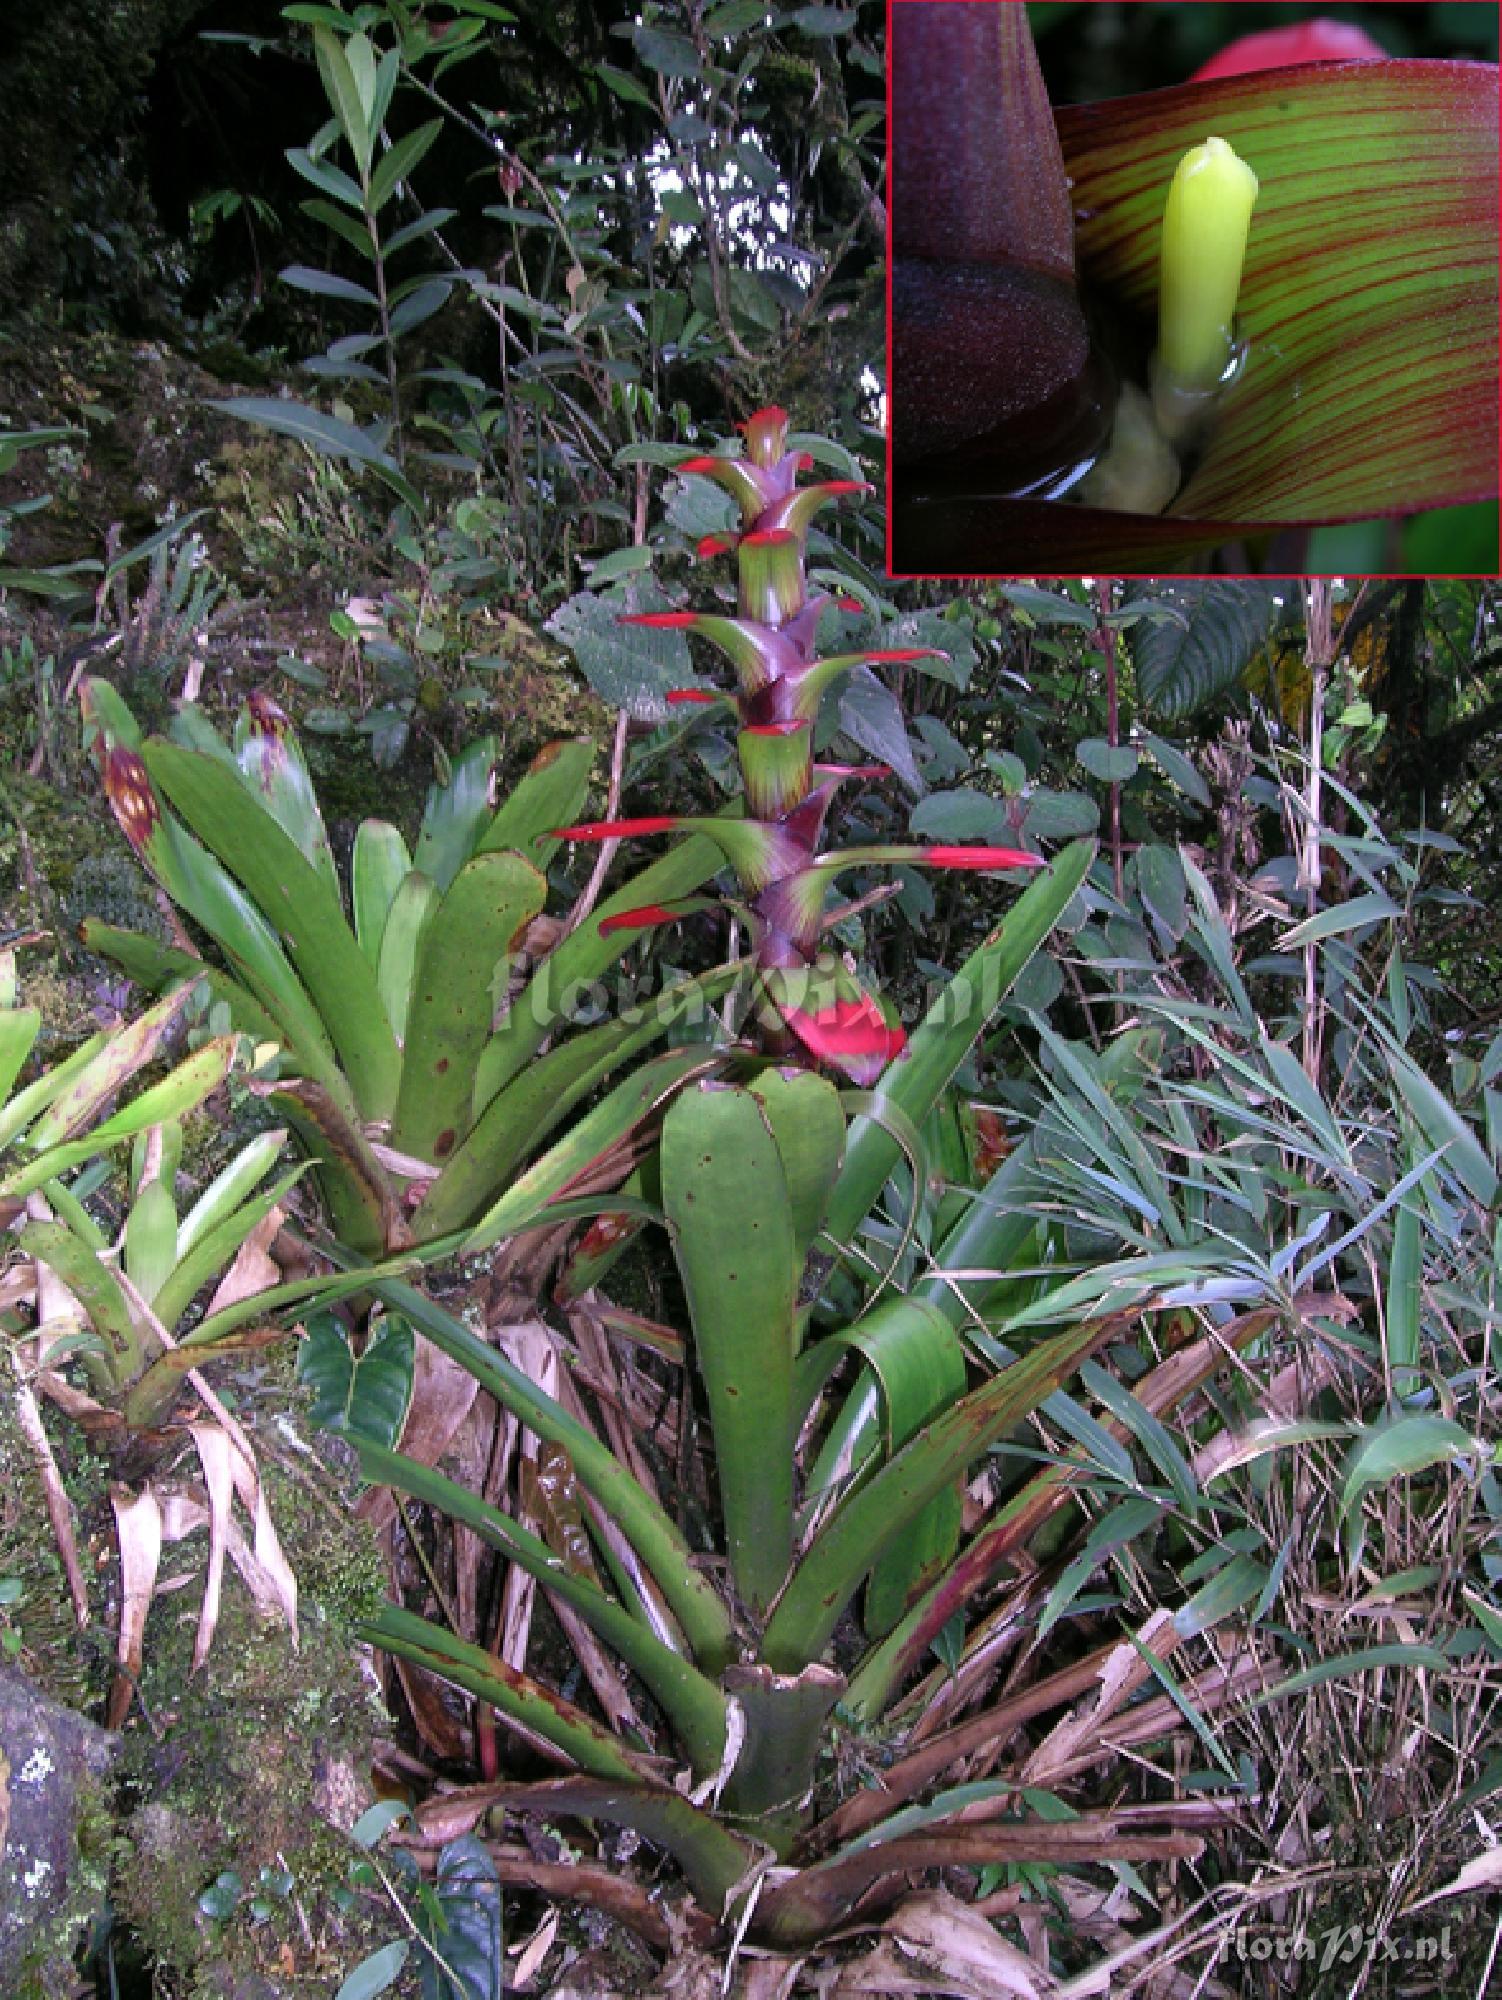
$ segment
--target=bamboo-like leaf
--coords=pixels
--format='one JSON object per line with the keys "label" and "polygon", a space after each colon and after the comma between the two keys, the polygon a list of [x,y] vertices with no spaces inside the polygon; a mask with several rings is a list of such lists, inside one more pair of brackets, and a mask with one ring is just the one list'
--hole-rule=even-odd
{"label": "bamboo-like leaf", "polygon": [[[888,1067],[873,1094],[878,1107],[891,1103],[912,1122],[920,1126],[1006,994],[1036,952],[1083,881],[1095,853],[1094,842],[1080,841],[1065,849],[1027,889],[996,932],[964,963],[913,1035],[905,1053]],[[900,1157],[899,1145],[872,1115],[854,1120],[847,1143],[845,1164],[831,1201],[825,1228],[836,1242],[848,1244]]]}
{"label": "bamboo-like leaf", "polygon": [[1339,1505],[1341,1517],[1346,1520],[1358,1506],[1368,1487],[1411,1476],[1439,1464],[1469,1461],[1484,1464],[1492,1458],[1491,1448],[1448,1418],[1412,1413],[1369,1431],[1354,1447],[1347,1460]]}
{"label": "bamboo-like leaf", "polygon": [[706,1389],[728,1553],[738,1592],[754,1611],[765,1610],[786,1576],[792,1553],[794,1324],[800,1269],[793,1209],[781,1157],[763,1106],[747,1089],[710,1081],[678,1095],[664,1122],[660,1148],[663,1201],[690,1310],[695,1358]]}
{"label": "bamboo-like leaf", "polygon": [[510,956],[528,922],[541,910],[548,890],[545,876],[516,853],[503,852],[473,856],[458,870],[423,931],[404,1028],[401,1080],[392,1124],[391,1145],[399,1151],[442,1164],[468,1134],[472,1122],[476,1063],[490,1032],[499,988],[503,989]]}
{"label": "bamboo-like leaf", "polygon": [[287,941],[301,975],[342,1060],[364,1115],[374,1120],[391,1115],[399,1077],[399,1057],[375,979],[346,922],[340,902],[323,875],[274,819],[214,759],[159,741],[148,741],[144,753],[148,770],[201,839],[240,880],[280,936]]}
{"label": "bamboo-like leaf", "polygon": [[1238,324],[1249,354],[1185,485],[1161,518],[1004,497],[1005,480],[981,474],[922,503],[893,532],[901,569],[1061,573],[1171,570],[1185,555],[1279,525],[1401,513],[1496,496],[1497,74],[1489,65],[1443,61],[1372,61],[1269,71],[1059,110],[1057,119],[1076,217],[1079,269],[1111,312],[1151,315],[1155,309],[1159,226],[1166,192],[1179,157],[1214,132],[1254,168],[1260,182],[1241,293]]}

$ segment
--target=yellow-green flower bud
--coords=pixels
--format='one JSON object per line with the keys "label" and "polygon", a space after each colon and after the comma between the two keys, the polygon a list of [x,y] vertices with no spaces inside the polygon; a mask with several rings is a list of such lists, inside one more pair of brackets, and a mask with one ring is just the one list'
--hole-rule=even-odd
{"label": "yellow-green flower bud", "polygon": [[1212,390],[1226,371],[1232,352],[1232,327],[1239,291],[1251,214],[1258,192],[1257,176],[1224,140],[1213,136],[1183,155],[1170,188],[1162,226],[1158,368],[1165,385],[1198,394]]}

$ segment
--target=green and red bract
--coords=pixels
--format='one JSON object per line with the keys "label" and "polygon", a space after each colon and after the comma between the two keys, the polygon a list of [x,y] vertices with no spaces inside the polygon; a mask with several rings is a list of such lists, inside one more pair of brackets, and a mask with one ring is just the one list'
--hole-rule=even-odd
{"label": "green and red bract", "polygon": [[[1494,498],[1497,490],[1497,68],[1474,62],[1361,60],[1264,70],[1056,111],[1056,128],[1073,208],[1078,276],[1099,317],[1124,336],[1123,351],[1150,346],[1156,308],[1159,232],[1166,193],[1180,156],[1215,133],[1256,171],[1260,184],[1237,317],[1247,356],[1183,485],[1163,516],[1121,514],[1019,495],[1014,466],[945,443],[945,455],[902,468],[893,493],[893,566],[903,573],[1154,571],[1220,545],[1312,524],[1407,513]],[[1000,63],[944,71],[951,143],[980,181],[997,171],[989,134],[1018,89],[1013,70],[1036,63],[1024,33]],[[943,224],[916,179],[896,181],[893,223],[897,246],[916,228],[937,271]],[[1064,338],[1041,310],[1023,318],[1035,360]],[[940,3],[897,9],[918,18],[987,12]],[[963,388],[977,414],[990,410],[986,382],[968,373]],[[894,140],[901,157],[905,81],[895,72]],[[1015,379],[1019,334],[1014,327],[996,362]],[[904,386],[893,376],[893,423],[900,440]],[[910,38],[920,68],[927,43],[922,32]],[[968,238],[953,256],[974,261]]]}
{"label": "green and red bract", "polygon": [[[885,766],[826,764],[814,759],[814,728],[823,699],[838,678],[856,667],[933,658],[932,648],[868,649],[819,657],[816,631],[832,599],[807,593],[804,539],[818,508],[869,490],[863,481],[845,479],[798,486],[810,454],[787,450],[788,418],[780,408],[766,408],[745,423],[745,456],[699,455],[677,465],[678,474],[711,478],[732,495],[741,512],[738,615],[678,611],[628,615],[622,622],[696,633],[711,643],[735,671],[739,753],[747,816],[739,820],[656,816],[587,823],[555,829],[554,838],[595,842],[675,831],[701,834],[718,845],[738,878],[755,943],[764,1047],[780,1057],[797,1050],[864,1086],[874,1082],[903,1045],[902,1031],[846,971],[820,950],[828,890],[842,869],[884,865],[1002,870],[1039,868],[1042,856],[1012,848],[900,845],[821,851],[826,816],[840,785],[889,775]],[[686,914],[682,906],[653,905],[614,913],[600,923],[601,931],[651,927]],[[682,691],[669,701],[714,701],[706,691]]]}

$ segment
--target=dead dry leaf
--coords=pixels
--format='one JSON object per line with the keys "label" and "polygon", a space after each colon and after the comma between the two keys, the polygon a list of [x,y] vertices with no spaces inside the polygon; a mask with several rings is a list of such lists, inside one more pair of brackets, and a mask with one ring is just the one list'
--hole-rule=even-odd
{"label": "dead dry leaf", "polygon": [[110,1494],[121,1561],[122,1601],[116,1656],[123,1671],[114,1678],[106,1713],[106,1728],[119,1730],[129,1711],[142,1664],[145,1628],[163,1547],[161,1516],[156,1497],[149,1485],[134,1496],[123,1484],[112,1484]]}

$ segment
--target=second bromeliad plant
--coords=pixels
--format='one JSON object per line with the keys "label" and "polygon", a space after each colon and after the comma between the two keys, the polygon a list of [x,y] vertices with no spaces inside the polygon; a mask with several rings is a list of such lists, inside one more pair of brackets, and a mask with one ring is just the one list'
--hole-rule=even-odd
{"label": "second bromeliad plant", "polygon": [[[692,459],[677,469],[725,485],[741,507],[738,611],[659,615],[712,641],[735,665],[747,813],[740,819],[647,818],[555,828],[562,837],[590,841],[676,831],[714,842],[734,870],[752,932],[759,1013],[754,1034],[660,1057],[611,1093],[521,1175],[466,1238],[467,1253],[576,1215],[622,1212],[666,1226],[683,1282],[689,1326],[647,1335],[698,1387],[710,1436],[696,1446],[689,1387],[677,1401],[680,1486],[712,1495],[705,1532],[695,1539],[618,1427],[619,1453],[469,1328],[404,1282],[379,1281],[377,1291],[542,1442],[551,1466],[551,1526],[539,1533],[400,1447],[399,1421],[355,1432],[365,1475],[461,1522],[587,1626],[645,1690],[646,1733],[623,1733],[434,1619],[393,1603],[367,1626],[376,1645],[474,1695],[573,1772],[541,1784],[500,1780],[441,1794],[417,1809],[418,1839],[437,1841],[511,1811],[626,1824],[675,1856],[693,1893],[689,1934],[705,1940],[742,1922],[765,1945],[796,1949],[892,1895],[911,1872],[946,1863],[1133,1860],[1195,1851],[1169,1808],[1050,1826],[1000,1780],[908,1806],[978,1746],[973,1724],[891,1766],[887,1792],[840,1797],[835,1750],[842,1738],[871,1769],[900,1751],[890,1720],[946,1633],[966,1688],[982,1687],[999,1638],[1034,1616],[1061,1559],[1033,1570],[1028,1545],[1070,1506],[1089,1461],[1068,1459],[1017,1481],[964,1532],[961,1491],[999,1445],[1045,1406],[1079,1437],[1099,1435],[1061,1386],[1143,1309],[1090,1319],[1064,1313],[1020,1354],[989,1341],[980,1371],[967,1351],[976,1276],[1039,1258],[1035,1229],[980,1191],[935,1204],[922,1131],[996,1007],[1086,878],[1094,848],[1067,848],[959,972],[909,1042],[845,966],[819,957],[825,895],[841,868],[889,861],[993,869],[1041,865],[1036,856],[995,848],[821,848],[829,800],[854,770],[816,764],[811,746],[819,697],[853,657],[817,658],[820,601],[805,595],[804,538],[811,515],[846,485],[799,487],[780,411],[751,419],[745,456]],[[1264,1579],[1251,1572],[1194,1607],[1182,1626],[1162,1622],[1034,1691],[1033,1714],[1057,1710],[1090,1687],[1112,1654],[1111,1713],[1178,1645],[1247,1603]],[[900,1298],[876,1283],[853,1318],[828,1304],[826,1282],[837,1260],[859,1268],[858,1239],[873,1210],[905,1186],[898,1261],[919,1233],[931,1243],[929,1271]],[[1136,1383],[1144,1411],[1169,1410],[1273,1318],[1258,1312],[1183,1350]],[[571,1869],[567,1893],[656,1921],[617,1867]],[[577,1198],[592,1162],[629,1138],[637,1165],[623,1194]],[[683,904],[616,909],[599,928],[643,928],[682,913]],[[526,1850],[500,1850],[503,1874],[538,1880]],[[1125,1079],[1135,1050],[1127,1037],[1116,1052]]]}

